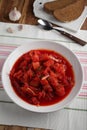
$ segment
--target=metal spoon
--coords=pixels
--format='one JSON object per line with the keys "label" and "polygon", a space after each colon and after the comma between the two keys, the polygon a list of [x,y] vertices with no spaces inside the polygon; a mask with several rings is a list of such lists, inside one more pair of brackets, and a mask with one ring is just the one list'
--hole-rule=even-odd
{"label": "metal spoon", "polygon": [[65,31],[60,30],[53,27],[52,24],[45,20],[41,19],[38,20],[39,25],[41,25],[43,29],[48,30],[52,30],[53,29],[59,32],[63,35],[74,41],[78,44],[82,45],[83,46],[87,44],[87,42],[80,39],[70,34]]}

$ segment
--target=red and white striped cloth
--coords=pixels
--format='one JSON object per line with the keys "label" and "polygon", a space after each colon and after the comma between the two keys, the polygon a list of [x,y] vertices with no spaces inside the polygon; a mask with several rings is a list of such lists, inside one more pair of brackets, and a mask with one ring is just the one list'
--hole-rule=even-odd
{"label": "red and white striped cloth", "polygon": [[10,98],[8,97],[3,88],[1,80],[1,73],[3,65],[7,57],[14,49],[18,47],[18,45],[6,44],[0,44],[0,124],[15,125],[17,125],[31,127],[43,128],[55,130],[61,129],[61,130],[65,129],[66,130],[72,130],[76,129],[83,130],[87,130],[87,93],[87,51],[74,51],[75,55],[76,54],[80,61],[83,69],[84,76],[84,80],[83,85],[78,95],[70,104],[59,111],[55,111],[57,112],[43,114],[35,113],[22,109],[12,102]]}
{"label": "red and white striped cloth", "polygon": [[[87,98],[87,51],[74,51],[74,52],[77,56],[81,64],[83,69],[84,79],[83,85],[81,89],[79,95],[78,93],[78,97],[85,98]],[[1,81],[1,73],[3,65],[8,55],[16,48],[17,48],[17,45],[0,45],[0,89],[4,88],[3,87]]]}

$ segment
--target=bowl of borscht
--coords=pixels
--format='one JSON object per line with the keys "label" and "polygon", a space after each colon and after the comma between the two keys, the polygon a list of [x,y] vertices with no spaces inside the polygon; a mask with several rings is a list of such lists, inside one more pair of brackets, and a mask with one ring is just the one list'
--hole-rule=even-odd
{"label": "bowl of borscht", "polygon": [[37,41],[33,42],[29,42],[28,44],[24,44],[16,48],[8,57],[5,62],[3,66],[2,73],[2,80],[3,86],[5,90],[8,95],[12,100],[15,103],[21,107],[25,109],[30,111],[44,113],[48,112],[52,112],[63,108],[74,99],[77,95],[82,85],[83,79],[83,73],[81,65],[76,55],[69,49],[63,45],[60,44],[55,42],[47,41]]}

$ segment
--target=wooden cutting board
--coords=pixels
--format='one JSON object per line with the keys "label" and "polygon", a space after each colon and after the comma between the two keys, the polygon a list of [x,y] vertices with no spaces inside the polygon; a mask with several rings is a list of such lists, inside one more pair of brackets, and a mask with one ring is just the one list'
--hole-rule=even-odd
{"label": "wooden cutting board", "polygon": [[14,23],[28,24],[32,24],[30,25],[35,24],[37,24],[37,18],[34,16],[33,11],[33,4],[34,0],[0,0],[0,21],[3,22],[11,22],[11,23],[13,22],[9,20],[9,16],[8,16],[10,11],[14,9],[15,6],[19,11],[20,11],[22,15],[20,20]]}
{"label": "wooden cutting board", "polygon": [[28,128],[30,127],[26,128],[28,127],[23,127],[19,126],[21,127],[17,126],[13,126],[1,125],[0,128],[0,130],[48,130],[50,129],[37,128],[30,128],[32,127]]}
{"label": "wooden cutting board", "polygon": [[[37,23],[37,19],[34,15],[33,10],[33,2],[36,0],[0,0],[0,22],[5,22],[10,23],[8,22],[15,23],[25,24],[36,25]],[[8,15],[10,11],[14,9],[15,6],[20,12],[21,12],[22,16],[20,20],[16,22],[14,22],[10,21]],[[81,29],[82,29],[86,30],[87,28],[87,17],[86,19]],[[87,0],[85,0],[85,4],[87,5]]]}

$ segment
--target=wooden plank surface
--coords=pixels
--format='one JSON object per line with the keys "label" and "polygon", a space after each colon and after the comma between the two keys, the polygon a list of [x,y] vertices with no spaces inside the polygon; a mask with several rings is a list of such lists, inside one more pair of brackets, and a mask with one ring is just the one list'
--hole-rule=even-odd
{"label": "wooden plank surface", "polygon": [[[21,3],[20,0],[0,0],[0,21],[3,22],[12,22],[10,21],[9,21],[8,14],[10,10],[14,7],[16,7],[22,12],[22,16],[20,20],[15,23],[21,23],[25,24],[36,25],[37,23],[37,18],[34,16],[33,11],[33,4],[34,0],[21,0]],[[47,130],[45,129],[35,128],[31,128],[16,126],[10,126],[4,125],[0,125],[0,130]],[[81,28],[83,30],[87,30],[87,17]],[[6,4],[4,7],[4,2],[6,2]],[[86,6],[87,4],[87,0],[86,1]],[[27,18],[26,16],[27,13]],[[8,6],[7,4],[8,2]]]}
{"label": "wooden plank surface", "polygon": [[27,128],[16,126],[6,126],[2,125],[1,127],[0,125],[0,130],[27,130]]}
{"label": "wooden plank surface", "polygon": [[[33,2],[36,0],[21,0],[21,3],[20,0],[0,0],[0,21],[3,22],[19,23],[22,24],[20,23],[25,24],[36,25],[37,23],[37,18],[34,16],[33,11]],[[18,7],[17,8],[21,13],[22,15],[20,20],[16,22],[13,22],[9,20],[9,16],[8,16],[10,11],[14,9],[14,7]],[[87,29],[87,18],[83,25],[81,29],[85,29],[83,30]],[[87,5],[87,0],[85,0],[85,4]]]}
{"label": "wooden plank surface", "polygon": [[9,20],[9,12],[14,9],[15,6],[21,13],[21,17],[19,21],[15,22],[12,23],[30,24],[32,25],[33,24],[37,24],[37,18],[34,16],[33,11],[33,4],[34,0],[21,0],[21,3],[20,0],[0,0],[0,21],[3,22],[11,22],[11,23],[13,22]]}
{"label": "wooden plank surface", "polygon": [[49,129],[36,128],[30,128],[18,126],[12,126],[4,125],[0,125],[0,130],[47,130]]}

